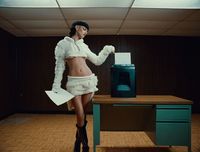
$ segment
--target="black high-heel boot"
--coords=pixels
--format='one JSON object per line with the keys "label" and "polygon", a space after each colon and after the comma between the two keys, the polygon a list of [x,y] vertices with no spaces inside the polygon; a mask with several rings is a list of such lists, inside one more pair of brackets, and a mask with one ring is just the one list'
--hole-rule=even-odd
{"label": "black high-heel boot", "polygon": [[78,129],[79,137],[82,144],[82,152],[89,152],[88,140],[87,133],[86,129],[87,121],[85,121],[83,126],[82,127],[78,127],[77,125]]}
{"label": "black high-heel boot", "polygon": [[[87,125],[87,123],[86,116],[84,122],[83,131],[84,141],[81,143],[83,144],[82,148],[82,152],[89,152],[88,140],[86,127]],[[85,142],[84,144],[82,143]]]}
{"label": "black high-heel boot", "polygon": [[74,148],[73,152],[80,152],[80,149],[81,141],[79,133],[79,129],[78,125],[76,125],[77,129],[76,134],[76,139],[74,144]]}

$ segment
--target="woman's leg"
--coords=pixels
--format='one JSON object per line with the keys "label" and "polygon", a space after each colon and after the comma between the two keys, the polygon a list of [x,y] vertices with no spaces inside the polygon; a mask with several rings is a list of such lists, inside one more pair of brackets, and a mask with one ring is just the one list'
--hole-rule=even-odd
{"label": "woman's leg", "polygon": [[[82,100],[82,97],[81,96],[77,96],[72,100],[74,101],[72,101],[75,108],[75,110],[77,117],[77,126],[78,132],[77,137],[78,137],[77,139],[79,139],[82,143],[83,147],[82,148],[82,152],[89,152],[88,140],[87,136],[86,127],[87,121],[84,120],[85,116]],[[79,140],[76,140],[75,143],[75,148],[73,149],[78,149],[80,152],[80,144],[81,143],[77,142]],[[76,152],[78,151],[74,150],[74,152]],[[77,145],[79,146],[76,146]]]}
{"label": "woman's leg", "polygon": [[72,102],[75,108],[75,111],[77,119],[77,124],[80,128],[81,127],[84,125],[84,116],[85,118],[84,110],[82,102],[82,97],[81,96],[77,96],[73,98]]}
{"label": "woman's leg", "polygon": [[83,143],[82,152],[89,152],[88,139],[87,134],[87,130],[86,128],[87,124],[86,115],[88,104],[91,100],[93,96],[94,93],[88,93],[90,94],[86,94],[82,95],[82,103],[85,116],[84,119],[84,124],[81,130],[82,131],[82,135],[84,136],[81,136],[85,138],[84,139],[82,143]]}
{"label": "woman's leg", "polygon": [[75,107],[75,111],[77,119],[77,123],[76,125],[77,129],[76,134],[76,139],[74,144],[74,148],[73,152],[80,152],[80,145],[82,141],[81,138],[81,133],[80,129],[81,131],[80,127],[81,129],[84,125],[84,111],[81,99],[81,96],[76,96],[72,101],[73,106]]}
{"label": "woman's leg", "polygon": [[90,93],[82,95],[82,103],[85,114],[87,111],[88,104],[91,100],[94,95],[93,91],[92,93]]}

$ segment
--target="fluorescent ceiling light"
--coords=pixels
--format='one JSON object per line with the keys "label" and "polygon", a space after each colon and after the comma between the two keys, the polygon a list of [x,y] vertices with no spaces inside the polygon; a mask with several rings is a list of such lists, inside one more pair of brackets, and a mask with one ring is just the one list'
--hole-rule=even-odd
{"label": "fluorescent ceiling light", "polygon": [[132,2],[132,0],[58,0],[59,3],[61,7],[130,7],[130,6]]}
{"label": "fluorescent ceiling light", "polygon": [[0,0],[0,7],[33,7],[31,8],[40,7],[58,7],[57,2],[58,2],[61,7],[65,7],[69,8],[74,7],[130,7],[132,0]]}
{"label": "fluorescent ceiling light", "polygon": [[[52,8],[58,7],[57,2],[55,1],[59,1],[58,2],[60,6],[65,8],[78,7],[126,7],[130,7],[131,4],[133,0],[5,0],[0,0],[0,7],[11,7],[38,8],[42,7],[45,8],[54,7]],[[133,6],[131,7],[142,8],[162,8],[189,9],[200,9],[200,0],[135,0]]]}
{"label": "fluorescent ceiling light", "polygon": [[0,7],[25,7],[25,8],[29,7],[33,8],[37,7],[35,8],[42,7],[46,8],[51,7],[58,7],[57,2],[56,4],[56,0],[0,0]]}
{"label": "fluorescent ceiling light", "polygon": [[46,7],[58,7],[57,2],[55,1],[59,1],[58,2],[61,7],[69,7],[67,8],[74,7],[130,7],[132,0],[4,0],[0,0],[0,7]]}
{"label": "fluorescent ceiling light", "polygon": [[132,7],[147,8],[166,8],[183,9],[200,9],[200,0],[135,0],[135,1]]}

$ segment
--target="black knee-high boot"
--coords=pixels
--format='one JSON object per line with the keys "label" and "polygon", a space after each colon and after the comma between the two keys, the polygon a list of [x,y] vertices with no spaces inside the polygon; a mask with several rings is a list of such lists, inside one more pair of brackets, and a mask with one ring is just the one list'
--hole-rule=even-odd
{"label": "black knee-high boot", "polygon": [[78,134],[81,142],[82,144],[82,152],[89,152],[88,140],[87,133],[86,129],[87,121],[85,121],[83,126],[82,127],[78,127],[77,125],[78,130]]}
{"label": "black knee-high boot", "polygon": [[[89,146],[88,146],[88,137],[87,137],[87,130],[86,130],[86,126],[87,126],[87,120],[85,119],[85,121],[84,121],[84,126],[83,126],[83,138],[85,138],[82,140],[82,145],[84,145],[82,146],[82,152],[89,152]],[[86,117],[85,117],[86,118]]]}
{"label": "black knee-high boot", "polygon": [[79,133],[79,129],[78,125],[76,125],[77,129],[76,134],[76,139],[74,145],[74,152],[80,152],[80,147],[81,141]]}

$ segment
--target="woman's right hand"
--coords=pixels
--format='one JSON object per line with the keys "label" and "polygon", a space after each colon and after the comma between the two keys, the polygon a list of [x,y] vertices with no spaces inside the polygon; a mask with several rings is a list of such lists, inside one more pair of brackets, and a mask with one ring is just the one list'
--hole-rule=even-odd
{"label": "woman's right hand", "polygon": [[103,49],[107,50],[109,53],[115,53],[115,47],[111,45],[105,45]]}
{"label": "woman's right hand", "polygon": [[52,90],[54,93],[58,93],[61,88],[56,85],[54,85],[52,86]]}

